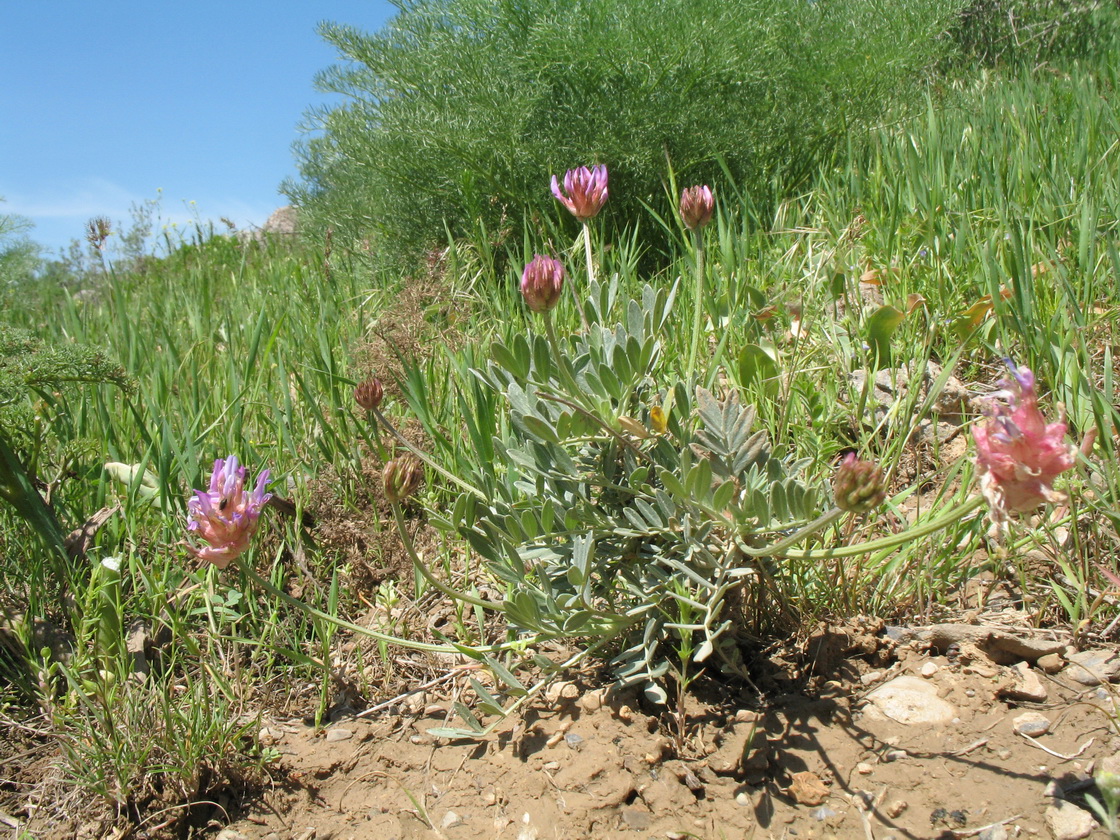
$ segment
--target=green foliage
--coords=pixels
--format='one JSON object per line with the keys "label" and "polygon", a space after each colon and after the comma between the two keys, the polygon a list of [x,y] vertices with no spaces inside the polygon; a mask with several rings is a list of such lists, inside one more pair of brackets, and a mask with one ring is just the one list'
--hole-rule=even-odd
{"label": "green foliage", "polygon": [[1035,63],[1070,56],[1082,56],[1099,49],[1114,37],[1118,20],[1116,3],[1106,0],[971,0],[951,30],[951,34],[959,49],[958,59],[966,63],[977,62],[987,65],[1003,63]]}
{"label": "green foliage", "polygon": [[0,213],[0,300],[4,299],[6,292],[28,280],[37,268],[40,261],[39,248],[25,235],[33,226],[29,221],[19,216]]}
{"label": "green foliage", "polygon": [[[558,342],[547,319],[548,337],[531,334],[491,346],[491,363],[473,374],[510,405],[510,425],[493,443],[496,459],[478,459],[467,480],[484,491],[460,495],[444,525],[462,534],[507,588],[505,615],[514,630],[553,636],[620,637],[615,669],[622,682],[642,684],[653,698],[665,699],[659,680],[673,667],[677,674],[690,670],[689,662],[674,662],[675,640],[685,639],[691,660],[701,664],[715,653],[725,667],[740,668],[735,637],[746,629],[727,604],[732,600],[782,601],[785,593],[771,589],[753,552],[789,529],[806,525],[818,512],[820,495],[795,477],[803,466],[772,454],[765,431],[755,428],[755,413],[732,395],[719,401],[702,387],[692,396],[685,382],[658,381],[663,333],[667,330],[675,294],[645,286],[638,299],[620,300],[615,285],[592,283],[586,292],[587,331]],[[665,427],[660,429],[658,410],[669,412]]]}
{"label": "green foliage", "polygon": [[285,189],[320,230],[331,226],[351,237],[374,236],[378,250],[414,252],[445,240],[445,223],[453,238],[476,232],[479,224],[499,235],[519,218],[553,214],[547,176],[581,164],[606,163],[610,172],[609,222],[617,231],[636,223],[644,206],[661,198],[667,162],[684,182],[714,182],[724,170],[758,202],[803,183],[847,131],[882,115],[889,105],[908,96],[946,45],[938,38],[961,4],[956,0],[860,0],[856,2],[665,0],[652,4],[641,0],[421,0],[406,3],[388,26],[373,36],[343,25],[325,25],[321,32],[347,62],[319,75],[319,88],[348,97],[344,105],[311,115],[308,126],[318,131],[302,148],[301,180]]}

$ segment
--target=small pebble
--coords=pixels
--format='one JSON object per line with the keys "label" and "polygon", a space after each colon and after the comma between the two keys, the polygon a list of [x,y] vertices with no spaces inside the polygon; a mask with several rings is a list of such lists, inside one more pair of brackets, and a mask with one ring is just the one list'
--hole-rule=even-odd
{"label": "small pebble", "polygon": [[1048,674],[1057,674],[1064,666],[1064,662],[1061,656],[1056,653],[1052,653],[1039,657],[1037,664],[1038,668]]}
{"label": "small pebble", "polygon": [[937,663],[930,661],[926,661],[922,666],[920,670],[921,677],[930,678],[936,674],[939,669]]}
{"label": "small pebble", "polygon": [[424,708],[424,715],[428,717],[438,717],[446,714],[446,708],[439,704],[430,704]]}
{"label": "small pebble", "polygon": [[760,714],[756,711],[741,709],[736,711],[734,718],[735,723],[752,723],[757,722],[760,718]]}
{"label": "small pebble", "polygon": [[899,817],[908,807],[908,803],[903,800],[895,800],[886,805],[886,814],[893,819]]}
{"label": "small pebble", "polygon": [[1017,716],[1012,720],[1014,731],[1032,737],[1038,737],[1045,734],[1049,731],[1051,724],[1048,718],[1036,711],[1028,711]]}
{"label": "small pebble", "polygon": [[874,670],[863,674],[860,677],[861,684],[867,686],[880,681],[883,677],[883,671]]}
{"label": "small pebble", "polygon": [[625,723],[630,723],[633,719],[633,711],[628,705],[622,705],[617,709],[616,717],[621,721]]}
{"label": "small pebble", "polygon": [[887,751],[883,757],[885,761],[890,762],[907,758],[908,754],[903,750],[896,749]]}
{"label": "small pebble", "polygon": [[1008,749],[1004,748],[999,750],[997,754],[1001,760],[1009,760],[1012,756],[1012,751]]}
{"label": "small pebble", "polygon": [[541,766],[544,771],[551,772],[558,770],[560,766],[559,762],[555,761],[550,761]]}
{"label": "small pebble", "polygon": [[584,711],[591,712],[597,711],[602,707],[604,694],[602,689],[585,693],[579,700],[578,704]]}
{"label": "small pebble", "polygon": [[564,735],[564,739],[569,747],[573,749],[578,749],[582,744],[584,740],[583,737],[575,733],[568,733]]}
{"label": "small pebble", "polygon": [[746,807],[752,804],[750,797],[744,790],[735,795],[735,801],[738,805]]}
{"label": "small pebble", "polygon": [[871,764],[865,762],[861,762],[856,765],[856,770],[859,774],[864,775],[868,775],[872,773],[874,768]]}
{"label": "small pebble", "polygon": [[446,829],[463,824],[462,817],[453,811],[448,811],[441,821],[441,828]]}
{"label": "small pebble", "polygon": [[826,805],[811,811],[810,815],[814,820],[823,821],[831,817],[837,816],[837,811]]}
{"label": "small pebble", "polygon": [[646,810],[635,808],[626,808],[621,813],[621,818],[627,827],[636,831],[643,831],[649,828],[651,820],[651,814]]}
{"label": "small pebble", "polygon": [[280,742],[283,738],[283,732],[279,730],[264,727],[260,730],[258,738],[259,742],[262,746],[270,746]]}
{"label": "small pebble", "polygon": [[353,737],[353,731],[345,729],[331,729],[326,733],[325,740],[328,742],[336,742],[348,740]]}

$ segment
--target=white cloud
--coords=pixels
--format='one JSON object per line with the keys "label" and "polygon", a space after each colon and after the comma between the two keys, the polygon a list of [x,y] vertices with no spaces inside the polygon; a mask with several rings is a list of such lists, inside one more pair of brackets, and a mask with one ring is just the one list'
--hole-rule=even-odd
{"label": "white cloud", "polygon": [[34,196],[8,193],[2,193],[6,200],[2,206],[5,212],[19,214],[33,219],[78,218],[86,219],[98,215],[112,215],[116,208],[123,208],[126,213],[131,204],[142,201],[142,197],[113,182],[98,178],[88,178],[68,188],[54,188]]}
{"label": "white cloud", "polygon": [[171,184],[167,190],[154,188],[150,194],[141,194],[107,179],[91,177],[65,185],[53,185],[33,194],[6,192],[0,184],[0,195],[5,199],[0,205],[0,213],[21,215],[36,224],[29,236],[51,249],[66,247],[70,240],[83,238],[86,222],[92,217],[105,216],[116,224],[127,228],[132,220],[132,206],[158,200],[154,220],[153,234],[160,235],[164,226],[190,233],[198,222],[205,228],[211,222],[215,231],[223,232],[227,229],[220,221],[224,216],[241,229],[262,225],[274,209],[285,202],[279,194],[267,203],[247,201],[233,197],[191,195]]}

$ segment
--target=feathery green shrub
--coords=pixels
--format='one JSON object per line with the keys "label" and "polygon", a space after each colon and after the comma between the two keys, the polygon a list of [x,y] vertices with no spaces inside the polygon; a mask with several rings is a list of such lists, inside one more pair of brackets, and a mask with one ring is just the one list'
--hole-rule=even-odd
{"label": "feathery green shrub", "polygon": [[721,168],[758,203],[804,182],[853,126],[866,125],[913,91],[951,44],[941,37],[963,5],[963,0],[767,0],[658,0],[413,0],[376,35],[338,24],[325,24],[320,31],[347,62],[319,74],[319,88],[347,97],[346,103],[311,115],[311,127],[321,130],[300,147],[302,181],[287,183],[285,190],[304,211],[307,225],[358,238],[370,237],[379,251],[407,255],[481,229],[496,235],[530,217],[553,212],[546,176],[582,164],[607,163],[611,181],[606,223],[620,229],[638,222],[642,205],[660,200],[669,168],[685,183],[721,180]]}

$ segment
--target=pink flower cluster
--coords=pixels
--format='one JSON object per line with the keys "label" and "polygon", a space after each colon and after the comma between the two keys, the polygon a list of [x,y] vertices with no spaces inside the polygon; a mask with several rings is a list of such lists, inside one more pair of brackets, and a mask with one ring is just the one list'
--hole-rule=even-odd
{"label": "pink flower cluster", "polygon": [[591,167],[584,166],[566,172],[564,179],[564,188],[562,192],[555,174],[551,180],[551,190],[555,198],[563,204],[580,222],[584,222],[598,214],[608,197],[608,177],[606,165],[596,165]]}
{"label": "pink flower cluster", "polygon": [[269,479],[269,469],[259,473],[255,489],[246,490],[247,469],[239,463],[237,457],[231,455],[228,459],[216,459],[208,491],[195,490],[195,496],[188,501],[188,530],[197,534],[206,545],[187,545],[193,555],[224,569],[249,547],[250,540],[257,528],[261,509],[272,495],[264,492]]}
{"label": "pink flower cluster", "polygon": [[1008,513],[1031,511],[1046,502],[1062,501],[1065,497],[1053,488],[1055,478],[1074,465],[1075,448],[1064,443],[1066,425],[1063,418],[1048,424],[1038,408],[1034,376],[1028,368],[1011,366],[1012,379],[1000,382],[1004,389],[994,394],[987,421],[972,428],[977,450],[976,459],[981,491],[991,506],[993,522],[1004,522]]}

